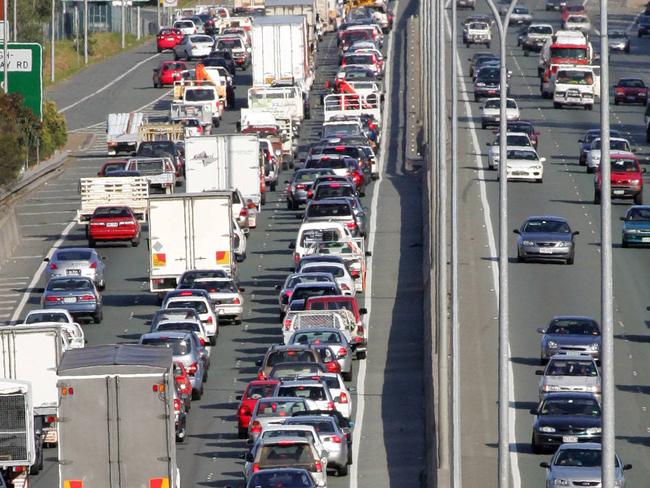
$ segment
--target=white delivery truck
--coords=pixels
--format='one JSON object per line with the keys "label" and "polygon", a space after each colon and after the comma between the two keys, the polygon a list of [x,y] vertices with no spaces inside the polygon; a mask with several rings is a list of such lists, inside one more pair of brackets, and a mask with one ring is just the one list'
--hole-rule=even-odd
{"label": "white delivery truck", "polygon": [[176,288],[178,279],[185,271],[193,269],[222,269],[233,275],[234,260],[233,249],[232,208],[231,193],[227,191],[212,191],[210,192],[152,196],[149,200],[149,261],[150,291],[161,295]]}
{"label": "white delivery truck", "polygon": [[176,458],[174,404],[174,380],[171,349],[138,345],[104,345],[67,351],[58,369],[58,392],[60,404],[60,439],[58,451],[59,488],[180,488],[180,478]]}
{"label": "white delivery truck", "polygon": [[322,26],[320,22],[316,24],[316,0],[265,0],[265,10],[267,16],[290,15],[303,15],[306,17],[308,33],[308,40],[311,47],[315,49],[317,42],[322,35]]}
{"label": "white delivery truck", "polygon": [[28,476],[37,474],[43,468],[43,455],[40,431],[35,430],[35,423],[32,396],[31,382],[5,379],[0,379],[0,412],[2,412],[2,418],[0,422],[0,473],[5,482],[14,488],[28,487]]}
{"label": "white delivery truck", "polygon": [[301,88],[302,92],[309,92],[313,82],[314,75],[311,64],[307,33],[307,23],[304,15],[280,15],[276,16],[260,17],[255,19],[252,31],[252,70],[253,86],[270,85],[280,82],[291,83]]}
{"label": "white delivery truck", "polygon": [[190,193],[196,193],[208,190],[228,190],[234,188],[238,189],[247,203],[250,199],[259,210],[261,206],[261,167],[258,135],[254,134],[232,134],[189,137],[185,139],[186,191]]}
{"label": "white delivery truck", "polygon": [[131,113],[114,113],[108,114],[107,123],[107,143],[108,155],[115,155],[121,152],[134,153],[137,147],[137,139],[139,126],[143,123],[144,113],[133,112]]}
{"label": "white delivery truck", "polygon": [[43,443],[47,445],[57,444],[58,438],[56,426],[58,415],[58,396],[56,388],[56,370],[65,351],[71,348],[67,334],[64,334],[60,326],[52,324],[45,325],[21,325],[0,327],[0,353],[1,357],[0,372],[1,378],[31,382],[32,387],[34,414],[42,427]]}
{"label": "white delivery truck", "polygon": [[79,187],[81,200],[81,207],[77,212],[77,222],[81,224],[87,224],[97,207],[109,205],[124,205],[129,206],[140,221],[146,221],[146,212],[149,193],[149,183],[147,177],[109,177],[81,178]]}

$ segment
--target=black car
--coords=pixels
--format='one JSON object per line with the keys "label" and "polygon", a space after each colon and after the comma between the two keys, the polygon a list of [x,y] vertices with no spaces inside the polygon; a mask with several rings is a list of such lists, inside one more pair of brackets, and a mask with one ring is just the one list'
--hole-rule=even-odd
{"label": "black car", "polygon": [[500,91],[500,69],[496,67],[485,67],[480,70],[477,75],[473,85],[474,91],[474,101],[479,102],[481,98],[498,96]]}
{"label": "black car", "polygon": [[235,74],[236,66],[232,55],[229,51],[225,51],[221,50],[212,52],[209,57],[205,58],[202,62],[203,65],[207,67],[212,66],[220,66],[225,67],[232,76],[236,75]]}
{"label": "black car", "polygon": [[649,35],[650,33],[650,15],[640,15],[638,21],[638,37],[640,38],[644,36],[645,35]]}
{"label": "black car", "polygon": [[546,395],[537,408],[531,409],[530,413],[536,416],[533,426],[531,445],[532,451],[537,454],[549,450],[553,451],[563,443],[590,442],[600,443],[602,429],[601,408],[595,396],[591,393],[579,392],[551,392]]}
{"label": "black car", "polygon": [[475,70],[480,63],[484,60],[497,60],[500,58],[497,54],[490,52],[477,52],[468,60],[470,61],[469,72],[470,77],[473,77]]}

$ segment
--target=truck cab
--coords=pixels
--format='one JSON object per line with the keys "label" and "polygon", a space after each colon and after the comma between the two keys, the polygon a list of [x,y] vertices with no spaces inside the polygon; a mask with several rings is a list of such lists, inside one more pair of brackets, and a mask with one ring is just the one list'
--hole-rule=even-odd
{"label": "truck cab", "polygon": [[586,110],[592,110],[596,98],[600,92],[600,77],[597,72],[598,68],[590,66],[575,65],[573,66],[559,66],[553,78],[552,88],[554,108],[561,108],[566,105],[575,106],[582,106]]}

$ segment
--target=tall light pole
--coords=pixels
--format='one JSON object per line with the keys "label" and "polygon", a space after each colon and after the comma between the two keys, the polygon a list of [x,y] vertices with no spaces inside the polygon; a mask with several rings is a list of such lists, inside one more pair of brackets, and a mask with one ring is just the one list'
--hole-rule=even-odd
{"label": "tall light pole", "polygon": [[601,135],[601,160],[600,164],[601,178],[601,302],[602,344],[601,358],[602,362],[602,404],[603,408],[602,427],[602,461],[601,465],[602,487],[607,488],[615,488],[615,425],[614,376],[613,311],[612,307],[613,295],[611,221],[611,190],[609,92],[609,61],[607,0],[600,0],[600,27],[601,75],[600,86],[601,110],[600,115]]}
{"label": "tall light pole", "polygon": [[87,66],[89,60],[88,59],[88,35],[89,31],[88,26],[88,0],[84,0],[84,13],[83,15],[84,19],[83,24],[84,22],[84,62]]}
{"label": "tall light pole", "polygon": [[121,48],[124,49],[126,45],[125,34],[126,36],[126,1],[128,0],[122,0],[121,5]]}
{"label": "tall light pole", "polygon": [[163,0],[156,0],[157,6],[157,26],[158,30],[160,29],[161,25],[161,1]]}
{"label": "tall light pole", "polygon": [[[13,42],[17,42],[17,1],[19,0],[13,0]],[[7,1],[9,0],[4,0]]]}
{"label": "tall light pole", "polygon": [[511,14],[518,0],[512,0],[502,21],[497,7],[493,0],[486,0],[494,16],[498,32],[500,48],[500,116],[499,121],[500,145],[498,173],[499,180],[499,311],[498,384],[499,399],[498,404],[498,488],[506,488],[510,485],[509,440],[509,286],[508,261],[508,207],[507,184],[507,56],[506,48],[507,35]]}
{"label": "tall light pole", "polygon": [[458,265],[459,261],[458,250],[458,115],[458,68],[456,56],[457,52],[457,0],[451,0],[451,36],[452,40],[451,49],[451,184],[451,295],[452,375],[452,488],[461,488],[462,484],[461,471],[461,431],[460,408],[460,358],[459,335],[458,296]]}
{"label": "tall light pole", "polygon": [[4,94],[8,93],[9,84],[8,75],[8,44],[9,40],[8,23],[8,13],[7,0],[4,0],[3,3],[3,77],[4,75],[3,82]]}
{"label": "tall light pole", "polygon": [[51,69],[50,77],[50,81],[53,82],[55,81],[55,0],[51,0],[51,35],[50,58],[50,71]]}

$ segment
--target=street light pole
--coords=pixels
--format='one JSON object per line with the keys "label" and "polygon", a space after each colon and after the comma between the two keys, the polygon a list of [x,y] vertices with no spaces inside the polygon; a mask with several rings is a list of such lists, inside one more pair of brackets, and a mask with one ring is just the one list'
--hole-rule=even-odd
{"label": "street light pole", "polygon": [[607,0],[600,0],[600,27],[601,75],[600,86],[601,110],[600,115],[601,135],[601,158],[600,162],[601,182],[601,302],[602,346],[601,356],[602,366],[602,452],[601,475],[603,488],[615,488],[615,438],[614,361],[613,326],[613,294],[611,216],[610,118],[609,109],[609,61]]}
{"label": "street light pole", "polygon": [[[17,1],[19,0],[13,0],[13,42],[17,42]],[[7,1],[9,0],[4,0]]]}
{"label": "street light pole", "polygon": [[121,5],[121,48],[124,49],[126,44],[125,38],[126,32],[126,4],[127,0],[122,0]]}
{"label": "street light pole", "polygon": [[50,78],[51,82],[55,82],[55,0],[51,0],[51,32],[50,61],[50,71],[51,69]]}
{"label": "street light pole", "polygon": [[8,15],[7,0],[4,0],[3,3],[3,77],[4,75],[3,82],[4,93],[7,94],[9,86],[8,73],[8,40],[9,42],[8,21],[7,19]]}
{"label": "street light pole", "polygon": [[493,0],[486,0],[494,16],[498,31],[500,47],[500,75],[499,164],[498,168],[499,188],[499,306],[498,389],[499,393],[498,410],[498,488],[506,488],[510,485],[509,440],[509,286],[508,261],[508,207],[507,184],[507,57],[506,49],[507,33],[512,12],[518,0],[512,0],[502,22],[496,5]]}
{"label": "street light pole", "polygon": [[88,0],[84,0],[84,62],[87,66],[88,62]]}

